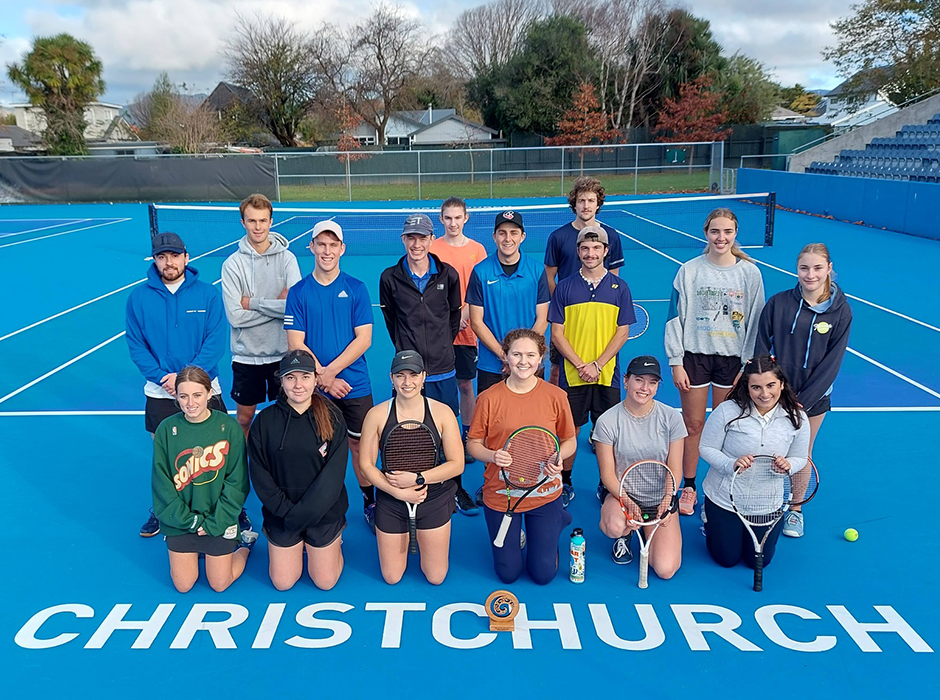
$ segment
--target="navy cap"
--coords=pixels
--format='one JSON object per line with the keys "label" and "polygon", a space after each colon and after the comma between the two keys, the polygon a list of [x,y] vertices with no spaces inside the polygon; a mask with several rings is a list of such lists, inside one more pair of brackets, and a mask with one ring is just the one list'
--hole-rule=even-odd
{"label": "navy cap", "polygon": [[290,373],[297,371],[316,374],[316,363],[312,356],[305,354],[289,355],[285,356],[280,362],[278,376],[283,377]]}
{"label": "navy cap", "polygon": [[660,364],[656,358],[648,355],[635,357],[631,360],[627,368],[626,374],[631,375],[651,375],[660,380],[662,380]]}
{"label": "navy cap", "polygon": [[405,220],[402,236],[412,234],[424,236],[434,236],[433,224],[430,218],[425,214],[417,213],[411,215]]}
{"label": "navy cap", "polygon": [[179,254],[183,254],[187,253],[185,245],[182,240],[177,234],[169,232],[160,233],[153,237],[152,242],[152,255],[155,256],[161,253],[167,252],[171,252]]}
{"label": "navy cap", "polygon": [[391,364],[390,373],[395,374],[404,370],[409,370],[418,373],[425,371],[423,359],[417,351],[413,350],[403,350],[396,354]]}
{"label": "navy cap", "polygon": [[494,230],[504,223],[511,223],[515,225],[524,232],[523,218],[520,212],[512,210],[505,210],[497,215],[495,221]]}

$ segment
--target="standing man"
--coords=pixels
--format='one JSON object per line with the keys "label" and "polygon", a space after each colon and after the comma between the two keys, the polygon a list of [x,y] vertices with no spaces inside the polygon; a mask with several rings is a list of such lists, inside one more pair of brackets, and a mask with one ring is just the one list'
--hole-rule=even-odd
{"label": "standing man", "polygon": [[[603,265],[615,275],[620,274],[616,271],[625,264],[620,237],[616,230],[597,221],[596,217],[604,203],[605,191],[598,179],[586,175],[576,179],[568,196],[568,203],[575,216],[573,221],[558,228],[551,233],[547,242],[544,263],[550,292],[554,293],[557,283],[577,273],[581,265],[577,246],[578,234],[585,226],[599,226],[606,231],[609,242],[609,253]],[[552,367],[551,374],[551,382],[558,385],[558,374],[561,358],[553,342],[550,354]]]}
{"label": "standing man", "polygon": [[273,208],[269,199],[262,194],[253,194],[240,203],[241,222],[247,234],[238,242],[238,249],[224,261],[221,271],[223,301],[226,315],[231,326],[231,345],[233,380],[231,395],[237,406],[236,418],[247,436],[257,404],[276,399],[279,389],[278,370],[280,359],[288,352],[283,320],[288,290],[301,279],[297,258],[288,249],[288,242],[281,234],[271,231]]}
{"label": "standing man", "polygon": [[[181,411],[175,395],[176,375],[184,366],[192,364],[204,368],[211,380],[212,394],[208,406],[212,410],[226,411],[218,378],[218,364],[224,352],[226,327],[221,299],[211,285],[199,280],[197,269],[188,266],[189,257],[183,242],[176,233],[158,233],[152,240],[153,263],[148,270],[146,283],[135,288],[128,298],[126,309],[126,338],[131,358],[145,379],[145,427],[152,437],[160,423],[166,418]],[[160,532],[160,525],[151,507],[149,518],[140,530],[141,537],[152,537]],[[243,532],[252,528],[243,508],[239,518],[239,527]]]}
{"label": "standing man", "polygon": [[373,405],[373,400],[365,353],[372,343],[373,314],[367,289],[362,282],[340,270],[340,260],[346,249],[341,225],[329,219],[315,224],[309,247],[314,256],[315,264],[313,272],[291,288],[288,294],[284,322],[289,350],[305,349],[315,357],[318,386],[337,406],[344,415],[353,467],[363,498],[363,512],[366,522],[374,533],[375,501],[374,488],[359,472],[359,453],[362,424],[366,414]]}
{"label": "standing man", "polygon": [[[460,283],[461,303],[460,329],[454,343],[456,380],[458,390],[462,440],[465,446],[475,402],[473,382],[477,369],[477,338],[469,323],[469,307],[466,301],[467,287],[473,268],[486,257],[486,250],[480,243],[465,236],[463,230],[469,218],[464,200],[457,197],[450,197],[441,206],[440,220],[444,227],[444,236],[433,240],[430,251],[457,271]],[[458,510],[465,515],[476,515],[479,509],[461,484],[461,475],[454,478],[457,483],[456,501]],[[474,461],[465,450],[465,463]]]}
{"label": "standing man", "polygon": [[[552,341],[563,358],[560,384],[567,392],[577,431],[590,419],[596,422],[603,413],[620,401],[619,351],[627,340],[630,324],[636,322],[631,294],[627,284],[604,268],[604,260],[609,251],[607,231],[598,226],[585,226],[578,232],[577,249],[581,264],[579,272],[560,281],[555,289],[549,309],[549,320],[552,324]],[[567,505],[575,496],[571,480],[574,455],[566,461],[563,473],[563,505]]]}
{"label": "standing man", "polygon": [[425,214],[413,214],[406,219],[401,237],[405,248],[405,255],[394,265],[384,270],[380,278],[380,302],[388,331],[396,351],[415,350],[424,358],[427,375],[425,383],[425,395],[447,404],[457,416],[459,409],[455,367],[454,342],[460,329],[461,307],[460,281],[457,271],[430,252],[433,235],[433,223]]}

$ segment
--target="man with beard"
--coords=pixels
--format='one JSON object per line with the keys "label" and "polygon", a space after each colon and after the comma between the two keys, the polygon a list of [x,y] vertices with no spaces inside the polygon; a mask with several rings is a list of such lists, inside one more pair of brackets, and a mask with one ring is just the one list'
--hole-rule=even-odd
{"label": "man with beard", "polygon": [[[208,408],[225,412],[218,376],[218,365],[225,348],[227,326],[220,294],[210,285],[199,280],[197,269],[188,266],[189,257],[183,242],[177,234],[166,232],[155,235],[152,241],[153,265],[148,269],[146,283],[133,289],[126,306],[126,338],[131,358],[145,379],[145,429],[152,435],[164,419],[180,411],[175,390],[177,372],[187,365],[195,365],[205,370],[211,379],[212,393]],[[141,537],[151,537],[159,533],[160,526],[151,508],[149,519],[140,529]]]}

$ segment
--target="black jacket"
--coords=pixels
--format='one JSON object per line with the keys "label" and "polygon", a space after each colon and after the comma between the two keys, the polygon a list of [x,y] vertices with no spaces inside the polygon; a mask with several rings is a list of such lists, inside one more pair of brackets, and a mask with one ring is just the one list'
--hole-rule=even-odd
{"label": "black jacket", "polygon": [[336,522],[344,516],[349,505],[344,483],[348,453],[347,427],[341,414],[328,402],[334,428],[334,438],[327,443],[320,437],[310,411],[299,415],[281,395],[275,404],[261,410],[251,425],[248,442],[249,470],[253,487],[261,502],[265,524],[272,520],[276,529],[294,531]]}
{"label": "black jacket", "polygon": [[461,303],[460,283],[457,271],[430,253],[438,271],[432,274],[423,295],[418,289],[406,268],[404,255],[395,265],[384,270],[380,278],[379,298],[388,331],[396,351],[415,350],[422,355],[428,375],[443,374],[455,369],[455,360],[453,344],[459,330]]}

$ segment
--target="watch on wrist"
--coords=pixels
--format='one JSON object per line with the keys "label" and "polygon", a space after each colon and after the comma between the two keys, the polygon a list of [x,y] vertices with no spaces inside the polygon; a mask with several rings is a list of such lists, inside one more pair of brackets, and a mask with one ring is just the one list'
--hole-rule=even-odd
{"label": "watch on wrist", "polygon": [[419,473],[416,474],[416,486],[420,486],[418,487],[424,486],[426,482],[425,478],[423,474],[419,472]]}

